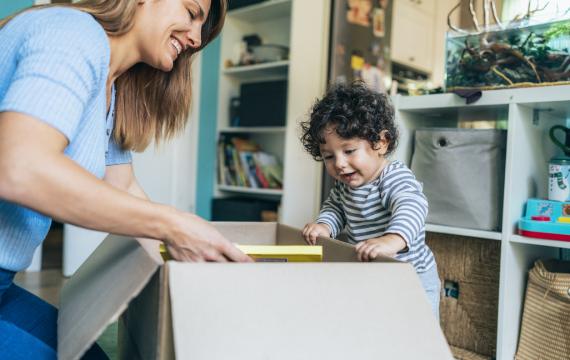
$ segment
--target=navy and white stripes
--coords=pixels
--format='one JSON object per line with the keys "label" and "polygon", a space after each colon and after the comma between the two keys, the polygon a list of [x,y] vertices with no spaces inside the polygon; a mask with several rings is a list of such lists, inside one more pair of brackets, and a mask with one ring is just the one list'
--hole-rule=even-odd
{"label": "navy and white stripes", "polygon": [[401,235],[408,247],[408,251],[396,255],[396,259],[411,263],[418,272],[424,272],[430,269],[435,263],[434,256],[425,243],[425,221],[428,209],[427,199],[422,192],[422,187],[411,171],[401,161],[393,161],[386,166],[378,178],[370,183],[354,189],[341,182],[337,181],[328,198],[323,205],[321,212],[316,222],[328,224],[332,230],[331,237],[336,237],[346,226],[349,242],[353,244],[389,233]]}

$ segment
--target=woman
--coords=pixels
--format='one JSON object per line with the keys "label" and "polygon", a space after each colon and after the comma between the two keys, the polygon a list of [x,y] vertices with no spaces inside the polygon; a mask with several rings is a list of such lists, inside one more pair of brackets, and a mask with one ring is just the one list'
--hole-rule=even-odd
{"label": "woman", "polygon": [[0,24],[0,176],[0,334],[1,357],[52,358],[56,356],[56,309],[12,284],[13,275],[30,264],[35,249],[43,240],[53,219],[100,231],[164,241],[174,259],[197,261],[250,261],[209,224],[195,215],[179,211],[171,207],[150,202],[133,175],[130,150],[142,151],[152,140],[168,139],[185,127],[191,95],[190,76],[191,57],[218,34],[222,27],[226,9],[225,0],[85,0],[78,3],[27,10]]}

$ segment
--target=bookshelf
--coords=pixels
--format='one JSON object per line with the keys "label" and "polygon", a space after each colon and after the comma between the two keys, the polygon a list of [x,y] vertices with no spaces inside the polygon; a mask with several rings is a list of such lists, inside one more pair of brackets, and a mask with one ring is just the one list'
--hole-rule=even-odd
{"label": "bookshelf", "polygon": [[253,65],[239,66],[233,67],[223,70],[224,75],[235,78],[235,79],[246,80],[257,77],[269,77],[269,76],[282,78],[287,76],[289,64],[289,60],[283,60],[267,63],[257,64]]}
{"label": "bookshelf", "polygon": [[[224,28],[216,45],[206,49],[207,64],[217,64],[215,72],[206,67],[207,73],[202,79],[202,91],[206,100],[200,107],[200,145],[198,159],[202,161],[198,167],[199,180],[197,194],[199,214],[211,220],[215,219],[214,213],[221,200],[238,197],[244,205],[264,200],[278,201],[279,215],[277,221],[295,227],[301,227],[318,213],[320,202],[321,164],[316,162],[304,151],[299,140],[299,122],[305,120],[308,110],[316,98],[322,96],[326,86],[327,76],[328,46],[331,0],[266,0],[253,5],[242,7],[228,12]],[[282,166],[282,187],[278,189],[251,188],[219,182],[219,161],[218,151],[220,138],[229,138],[233,136],[246,138],[259,145],[264,152],[274,155]],[[244,84],[274,80],[286,81],[287,86],[284,124],[273,122],[273,126],[258,124],[246,128],[230,120],[230,101],[240,95],[240,86]],[[234,64],[237,57],[236,50],[244,35],[259,34],[263,44],[275,44],[289,47],[289,57],[278,61],[242,66],[226,66],[229,59]]]}
{"label": "bookshelf", "polygon": [[[243,112],[244,102],[241,92],[245,83],[252,85],[274,81],[287,81],[290,65],[288,57],[278,61],[264,62],[245,65],[239,64],[239,45],[244,36],[257,34],[263,43],[290,47],[292,0],[270,0],[228,11],[221,39],[217,131],[217,161],[214,190],[214,199],[235,198],[245,199],[250,198],[252,203],[269,199],[275,202],[280,202],[283,192],[283,163],[285,151],[286,113],[279,116],[279,124],[275,127],[275,119],[267,119],[267,124],[261,123],[251,126],[241,126],[232,119],[231,102],[240,99]],[[214,220],[219,216],[213,213]],[[228,67],[228,60],[233,63]]]}
{"label": "bookshelf", "polygon": [[218,185],[219,190],[223,191],[240,193],[241,194],[245,193],[252,194],[262,195],[275,196],[281,196],[283,192],[281,189],[269,189],[249,188],[236,186],[224,185]]}

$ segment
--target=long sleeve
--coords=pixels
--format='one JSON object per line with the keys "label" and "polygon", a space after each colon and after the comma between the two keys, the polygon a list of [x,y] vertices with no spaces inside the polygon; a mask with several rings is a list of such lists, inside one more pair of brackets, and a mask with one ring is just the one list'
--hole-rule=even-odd
{"label": "long sleeve", "polygon": [[316,221],[318,223],[326,224],[332,229],[331,237],[336,238],[340,232],[344,229],[346,222],[346,217],[342,208],[341,201],[341,197],[340,188],[336,182],[335,185],[331,190],[327,199],[324,203],[322,207],[321,211]]}
{"label": "long sleeve", "polygon": [[385,232],[401,235],[406,243],[408,249],[415,247],[414,241],[423,238],[418,236],[424,228],[428,210],[428,205],[427,200],[422,191],[422,187],[409,169],[402,167],[391,173],[385,180],[384,195],[387,207],[390,211],[392,215],[388,226]]}

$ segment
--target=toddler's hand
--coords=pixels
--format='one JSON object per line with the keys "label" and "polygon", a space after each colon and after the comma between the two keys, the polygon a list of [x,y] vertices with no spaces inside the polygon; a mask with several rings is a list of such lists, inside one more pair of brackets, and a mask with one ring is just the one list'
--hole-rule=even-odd
{"label": "toddler's hand", "polygon": [[386,240],[381,237],[359,242],[355,246],[357,252],[357,256],[360,261],[371,261],[375,259],[380,255],[391,257],[394,257],[395,253],[393,248],[386,243]]}
{"label": "toddler's hand", "polygon": [[317,236],[323,236],[330,237],[331,233],[329,226],[325,224],[313,223],[308,223],[304,228],[302,233],[304,237],[306,242],[311,245],[315,245],[317,240]]}

